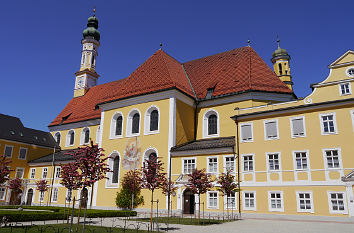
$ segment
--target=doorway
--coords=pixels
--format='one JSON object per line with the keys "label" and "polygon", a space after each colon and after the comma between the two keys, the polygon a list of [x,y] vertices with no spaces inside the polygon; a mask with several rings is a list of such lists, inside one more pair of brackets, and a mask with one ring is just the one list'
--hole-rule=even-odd
{"label": "doorway", "polygon": [[27,193],[27,196],[26,205],[30,205],[29,206],[32,204],[33,194],[33,189],[29,189]]}
{"label": "doorway", "polygon": [[183,197],[183,213],[186,214],[194,214],[195,202],[195,196],[191,191],[190,189],[186,189],[184,192]]}
{"label": "doorway", "polygon": [[10,202],[9,204],[12,205],[19,205],[21,204],[22,190],[18,190],[20,191],[11,191]]}

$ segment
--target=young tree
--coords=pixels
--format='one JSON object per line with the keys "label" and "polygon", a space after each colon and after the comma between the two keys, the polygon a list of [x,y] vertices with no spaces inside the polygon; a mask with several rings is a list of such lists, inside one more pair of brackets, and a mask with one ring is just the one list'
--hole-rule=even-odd
{"label": "young tree", "polygon": [[156,156],[150,156],[149,159],[146,159],[143,164],[142,171],[142,188],[151,190],[151,222],[150,220],[151,228],[152,230],[152,224],[153,204],[154,201],[153,196],[154,190],[162,187],[162,186],[166,181],[166,173],[161,172],[164,170],[162,162],[158,160]]}
{"label": "young tree", "polygon": [[188,175],[189,177],[188,181],[186,185],[191,191],[192,193],[197,194],[198,194],[198,206],[199,204],[198,213],[198,222],[200,222],[200,195],[205,193],[213,187],[209,174],[206,173],[205,169],[200,169],[202,170],[195,169],[192,173]]}
{"label": "young tree", "polygon": [[[121,208],[134,208],[143,203],[144,203],[144,199],[143,196],[140,196],[141,190],[141,173],[140,171],[136,171],[130,170],[131,171],[127,172],[123,178],[122,183],[122,188],[118,193],[117,191],[116,201],[116,205]],[[133,201],[133,206],[132,204]]]}
{"label": "young tree", "polygon": [[9,189],[16,194],[16,199],[15,203],[19,200],[20,196],[20,195],[22,192],[21,187],[22,189],[22,179],[18,178],[14,178],[14,179],[9,180],[9,184],[8,185]]}
{"label": "young tree", "polygon": [[[48,191],[49,187],[47,180],[40,180],[36,182],[36,188],[40,193],[40,195],[43,195],[44,192]],[[40,198],[40,205],[41,207],[42,198]]]}
{"label": "young tree", "polygon": [[[172,196],[170,195],[175,192],[177,189],[177,187],[173,181],[169,179],[165,179],[165,181],[162,186],[162,193],[168,196]],[[170,212],[172,207],[171,206],[171,200],[168,204],[168,218],[170,214]]]}
{"label": "young tree", "polygon": [[229,205],[228,197],[236,192],[239,192],[238,186],[236,182],[235,183],[235,179],[234,175],[231,174],[231,171],[228,170],[227,172],[222,174],[217,181],[217,184],[221,185],[217,188],[221,193],[222,191],[223,196],[226,196],[227,204],[226,202],[227,208],[227,214]]}
{"label": "young tree", "polygon": [[9,176],[11,169],[10,171],[9,165],[11,162],[6,155],[0,155],[0,186],[2,186],[5,182],[9,180]]}

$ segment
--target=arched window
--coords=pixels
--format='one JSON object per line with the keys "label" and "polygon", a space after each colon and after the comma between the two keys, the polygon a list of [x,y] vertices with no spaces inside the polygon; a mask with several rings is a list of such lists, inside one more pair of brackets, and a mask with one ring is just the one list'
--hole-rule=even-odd
{"label": "arched window", "polygon": [[219,115],[217,111],[212,109],[210,110],[209,110],[204,114],[203,127],[203,137],[207,138],[210,137],[215,137],[219,136],[220,129],[219,128]]}
{"label": "arched window", "polygon": [[69,130],[66,138],[66,146],[70,146],[74,145],[75,139],[75,131],[73,130]]}
{"label": "arched window", "polygon": [[212,135],[217,134],[217,116],[215,114],[211,114],[208,118],[208,135]]}
{"label": "arched window", "polygon": [[121,115],[117,117],[116,121],[115,130],[115,134],[116,136],[121,135],[122,135],[122,128],[123,118]]}
{"label": "arched window", "polygon": [[86,144],[88,144],[90,139],[90,132],[89,128],[85,128],[82,130],[80,142],[81,145]]}
{"label": "arched window", "polygon": [[142,164],[144,167],[144,163],[146,162],[146,160],[158,159],[158,153],[156,148],[151,147],[145,151],[143,155],[144,155],[143,158]]}
{"label": "arched window", "polygon": [[55,135],[55,139],[58,145],[60,146],[61,139],[61,135],[60,132],[57,132]]}
{"label": "arched window", "polygon": [[119,156],[116,156],[113,160],[113,167],[112,172],[113,170],[112,179],[112,184],[118,184],[119,174],[119,166],[120,160]]}
{"label": "arched window", "polygon": [[136,134],[139,133],[139,129],[140,117],[139,113],[135,113],[133,116],[132,121],[132,134]]}
{"label": "arched window", "polygon": [[154,131],[158,130],[158,125],[159,115],[157,110],[153,110],[150,115],[150,131]]}

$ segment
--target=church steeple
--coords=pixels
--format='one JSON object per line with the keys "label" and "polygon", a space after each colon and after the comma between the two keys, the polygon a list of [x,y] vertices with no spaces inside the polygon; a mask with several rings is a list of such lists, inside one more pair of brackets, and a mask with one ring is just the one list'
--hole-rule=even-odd
{"label": "church steeple", "polygon": [[281,81],[283,81],[292,91],[293,89],[292,85],[293,85],[292,79],[290,71],[290,57],[288,53],[285,49],[280,48],[279,41],[281,40],[277,39],[278,48],[273,52],[271,62],[272,60],[274,71]]}
{"label": "church steeple", "polygon": [[95,15],[95,8],[93,11],[93,16],[88,18],[87,28],[83,32],[83,38],[81,42],[82,44],[82,50],[80,70],[75,73],[76,77],[74,95],[74,97],[82,96],[92,87],[96,85],[99,75],[95,72],[96,64],[96,59],[98,55],[97,51],[100,45],[100,33],[98,30],[98,20]]}

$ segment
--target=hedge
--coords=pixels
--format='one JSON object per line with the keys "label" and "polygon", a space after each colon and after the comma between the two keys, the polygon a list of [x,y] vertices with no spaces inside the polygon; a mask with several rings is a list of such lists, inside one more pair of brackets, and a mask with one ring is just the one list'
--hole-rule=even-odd
{"label": "hedge", "polygon": [[[23,206],[24,209],[29,209],[48,210],[46,211],[7,211],[2,209],[17,209],[19,206],[0,206],[0,219],[5,215],[9,221],[14,221],[18,222],[23,221],[32,221],[55,220],[59,220],[64,219],[64,207],[55,207],[33,206]],[[87,212],[87,218],[108,217],[124,217],[135,216],[137,215],[136,211],[122,210],[108,210],[88,209]],[[71,213],[71,209],[66,208],[66,218]],[[78,212],[78,209],[74,209],[74,216],[77,216]],[[83,216],[85,211],[82,209],[80,215]]]}

